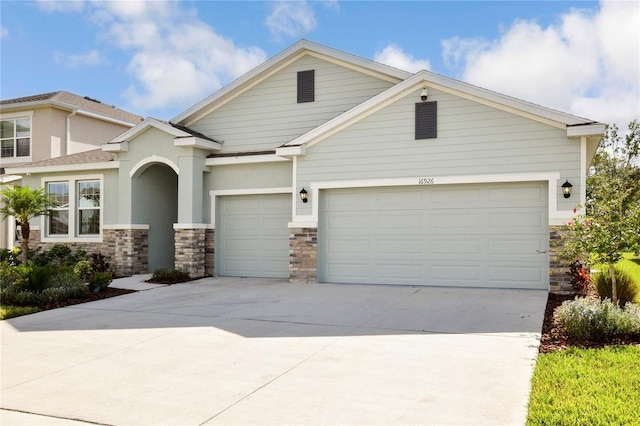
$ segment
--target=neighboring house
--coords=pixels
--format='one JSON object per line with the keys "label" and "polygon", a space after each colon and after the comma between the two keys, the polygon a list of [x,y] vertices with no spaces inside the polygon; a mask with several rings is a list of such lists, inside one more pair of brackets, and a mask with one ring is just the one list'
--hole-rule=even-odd
{"label": "neighboring house", "polygon": [[[0,141],[0,187],[8,184],[15,185],[20,183],[20,176],[5,174],[5,168],[19,167],[27,163],[36,162],[95,149],[142,121],[142,117],[100,102],[92,98],[79,96],[65,91],[58,91],[49,93],[0,101],[1,136]],[[14,221],[0,217],[0,248],[13,247],[15,231]]]}
{"label": "neighboring house", "polygon": [[[187,269],[193,277],[220,276],[288,278],[292,282],[317,282],[545,289],[559,290],[564,278],[549,247],[578,204],[584,204],[586,171],[605,129],[601,123],[542,107],[426,71],[413,74],[302,40],[167,122],[149,118],[84,157],[72,156],[11,169],[34,186],[42,186],[69,204],[48,219],[35,222],[37,244],[61,242],[98,249],[110,257],[118,275],[141,273],[163,267]],[[564,198],[562,186],[568,182],[573,186],[570,198]]]}

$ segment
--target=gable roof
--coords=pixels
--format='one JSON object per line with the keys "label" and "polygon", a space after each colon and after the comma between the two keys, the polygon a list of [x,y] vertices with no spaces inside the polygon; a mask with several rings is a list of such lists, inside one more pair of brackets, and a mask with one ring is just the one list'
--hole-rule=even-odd
{"label": "gable roof", "polygon": [[423,70],[381,93],[285,144],[277,150],[278,155],[291,155],[304,154],[303,150],[290,148],[295,147],[309,147],[316,143],[405,96],[410,92],[417,90],[423,87],[433,88],[519,115],[547,123],[556,127],[566,129],[568,137],[587,136],[593,136],[600,137],[604,132],[604,124],[538,105],[482,88],[431,72]]}
{"label": "gable roof", "polygon": [[263,63],[180,114],[173,118],[169,122],[188,125],[238,95],[242,93],[296,60],[306,54],[311,55],[342,64],[342,65],[397,83],[411,76],[411,73],[334,49],[306,40],[301,40]]}
{"label": "gable roof", "polygon": [[136,114],[103,103],[87,96],[83,97],[66,91],[58,91],[47,93],[0,101],[0,111],[5,112],[17,109],[32,108],[48,106],[53,106],[71,111],[75,110],[80,114],[96,118],[119,123],[125,125],[132,126],[142,121],[142,117]]}
{"label": "gable roof", "polygon": [[24,164],[12,166],[5,169],[7,174],[17,174],[34,173],[79,170],[90,170],[110,168],[118,168],[117,155],[109,152],[104,152],[99,149],[93,150]]}
{"label": "gable roof", "polygon": [[217,143],[219,142],[199,132],[192,130],[185,126],[175,124],[150,117],[148,117],[134,127],[119,135],[107,143],[106,145],[120,143],[129,141],[150,128],[155,128],[171,135],[175,138],[181,138],[194,137]]}

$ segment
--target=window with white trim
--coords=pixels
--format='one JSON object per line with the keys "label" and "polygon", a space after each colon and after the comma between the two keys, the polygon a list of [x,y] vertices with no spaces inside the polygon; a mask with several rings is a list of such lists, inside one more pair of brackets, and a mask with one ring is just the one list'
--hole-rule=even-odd
{"label": "window with white trim", "polygon": [[18,158],[31,156],[31,117],[19,117],[15,118],[3,118],[0,122],[0,158]]}
{"label": "window with white trim", "polygon": [[100,235],[101,229],[101,179],[71,179],[70,180],[52,181],[46,182],[46,191],[59,203],[58,207],[52,210],[46,221],[46,236],[51,238],[64,237],[71,238],[96,237]]}

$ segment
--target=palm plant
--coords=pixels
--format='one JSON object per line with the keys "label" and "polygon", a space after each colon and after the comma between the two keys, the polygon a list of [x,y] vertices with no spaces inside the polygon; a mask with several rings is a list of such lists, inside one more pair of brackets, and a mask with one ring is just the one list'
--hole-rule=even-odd
{"label": "palm plant", "polygon": [[21,246],[22,251],[21,256],[22,263],[26,265],[28,257],[28,242],[30,234],[30,227],[29,220],[42,215],[48,215],[51,209],[59,205],[55,199],[45,192],[44,188],[31,189],[28,185],[24,187],[16,186],[10,186],[3,189],[0,193],[0,200],[1,204],[0,211],[5,217],[14,216],[21,227],[21,235],[22,239]]}

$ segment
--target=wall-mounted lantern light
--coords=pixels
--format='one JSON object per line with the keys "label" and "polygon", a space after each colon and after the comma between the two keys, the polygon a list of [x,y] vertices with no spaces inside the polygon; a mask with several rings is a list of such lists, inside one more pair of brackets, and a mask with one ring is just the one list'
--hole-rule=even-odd
{"label": "wall-mounted lantern light", "polygon": [[424,87],[421,93],[420,97],[423,103],[424,102],[427,100],[428,93],[426,87]]}
{"label": "wall-mounted lantern light", "polygon": [[307,203],[308,200],[307,195],[307,191],[303,188],[300,192],[300,197],[303,203]]}
{"label": "wall-mounted lantern light", "polygon": [[568,198],[570,197],[573,185],[566,180],[566,182],[561,186],[562,188],[564,198]]}

